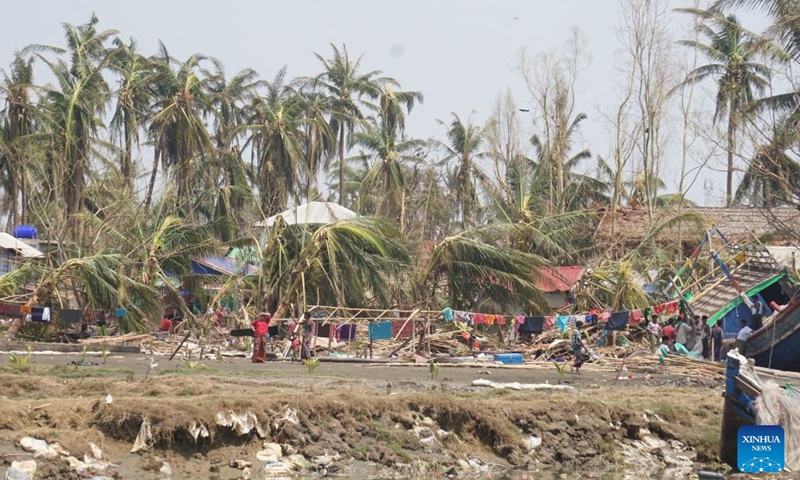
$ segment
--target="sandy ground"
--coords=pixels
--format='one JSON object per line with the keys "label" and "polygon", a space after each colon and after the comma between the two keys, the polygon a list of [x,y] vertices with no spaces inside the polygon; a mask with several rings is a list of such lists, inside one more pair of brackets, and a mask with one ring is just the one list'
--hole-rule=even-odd
{"label": "sandy ground", "polygon": [[[236,459],[253,463],[251,478],[264,479],[263,464],[255,458],[263,443],[253,432],[241,436],[214,424],[217,412],[252,412],[266,431],[264,437],[309,460],[336,453],[342,458],[323,472],[316,467],[299,478],[336,474],[345,478],[446,478],[479,464],[487,478],[533,478],[661,478],[682,478],[701,467],[720,468],[715,462],[721,407],[722,382],[696,381],[657,371],[648,377],[638,373],[633,380],[614,380],[615,373],[584,368],[583,375],[567,375],[563,383],[575,388],[565,392],[503,391],[470,386],[479,377],[496,382],[557,383],[560,378],[554,366],[531,369],[498,368],[491,365],[477,368],[441,366],[437,379],[431,379],[427,367],[322,363],[310,374],[302,364],[283,362],[252,363],[247,359],[205,360],[196,365],[156,356],[153,370],[147,355],[86,356],[84,360],[98,365],[76,367],[64,365],[81,355],[35,355],[27,367],[0,362],[0,474],[15,460],[32,458],[16,444],[26,435],[58,443],[78,458],[90,452],[90,441],[100,447],[116,478],[167,479],[159,470],[167,461],[174,479],[244,479],[243,471],[229,466]],[[36,478],[79,478],[62,459],[40,461]],[[144,418],[152,424],[153,443],[145,452],[129,453]],[[191,424],[208,425],[211,438],[195,440],[187,433]],[[674,457],[690,459],[688,467],[675,471]],[[542,442],[531,450],[527,442],[533,437]],[[297,422],[285,421],[288,412],[295,412]],[[436,439],[424,440],[428,427]],[[481,478],[476,469],[468,478]],[[646,455],[635,453],[645,445]],[[111,405],[103,400],[111,393]]]}

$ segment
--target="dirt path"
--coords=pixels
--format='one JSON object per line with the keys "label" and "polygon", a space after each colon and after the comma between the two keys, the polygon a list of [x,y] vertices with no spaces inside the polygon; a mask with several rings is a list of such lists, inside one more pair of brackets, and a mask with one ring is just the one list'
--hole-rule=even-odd
{"label": "dirt path", "polygon": [[[437,380],[431,380],[427,368],[321,363],[311,375],[301,364],[279,363],[254,364],[241,357],[222,362],[211,360],[194,366],[160,357],[145,381],[150,361],[145,355],[111,357],[106,360],[88,356],[84,359],[101,365],[76,367],[63,364],[78,359],[77,355],[35,355],[30,366],[0,365],[0,473],[14,460],[33,458],[16,446],[22,437],[29,436],[57,443],[79,460],[92,453],[90,442],[102,449],[102,460],[115,464],[105,469],[121,478],[169,478],[160,471],[167,462],[173,479],[242,479],[244,470],[230,467],[232,461],[250,462],[251,479],[265,478],[265,465],[288,466],[291,454],[294,468],[305,468],[306,473],[346,473],[347,478],[391,478],[399,472],[410,478],[431,478],[448,473],[468,473],[474,478],[481,473],[516,472],[510,478],[544,478],[555,473],[579,471],[614,478],[624,471],[666,473],[679,478],[700,465],[713,465],[718,439],[722,386],[680,381],[667,373],[626,381],[613,381],[614,372],[586,370],[583,375],[569,375],[565,381],[573,390],[556,392],[495,390],[470,386],[479,377],[497,382],[558,383],[557,369],[518,369],[441,367]],[[39,462],[37,479],[78,478],[64,456]],[[140,453],[129,452],[144,422],[149,426],[152,437]],[[281,444],[282,461],[265,464],[264,441]]]}

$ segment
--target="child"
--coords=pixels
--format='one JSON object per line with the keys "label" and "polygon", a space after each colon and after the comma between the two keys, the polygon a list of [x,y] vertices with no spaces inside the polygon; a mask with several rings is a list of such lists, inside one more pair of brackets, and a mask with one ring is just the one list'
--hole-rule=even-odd
{"label": "child", "polygon": [[301,347],[301,343],[299,339],[294,335],[290,335],[291,348],[290,346],[291,352],[291,361],[293,362],[298,361]]}

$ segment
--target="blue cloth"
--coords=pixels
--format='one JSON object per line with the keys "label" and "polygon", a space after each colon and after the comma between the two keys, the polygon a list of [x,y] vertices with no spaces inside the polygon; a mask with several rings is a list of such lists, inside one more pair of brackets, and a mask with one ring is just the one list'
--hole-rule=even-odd
{"label": "blue cloth", "polygon": [[543,329],[544,321],[544,317],[525,317],[524,323],[520,325],[519,330],[518,330],[520,334],[538,334],[542,333]]}
{"label": "blue cloth", "polygon": [[624,330],[629,320],[629,311],[625,311],[621,312],[612,313],[606,326],[608,330],[613,331],[620,331]]}
{"label": "blue cloth", "polygon": [[445,321],[450,322],[453,320],[454,316],[454,311],[449,307],[447,307],[443,309],[443,317]]}
{"label": "blue cloth", "polygon": [[569,322],[569,316],[558,316],[556,319],[556,325],[563,334],[567,331]]}
{"label": "blue cloth", "polygon": [[127,316],[127,312],[125,308],[117,308],[115,311],[115,317],[118,318],[124,318]]}
{"label": "blue cloth", "polygon": [[392,329],[392,321],[386,321],[384,322],[378,322],[370,324],[368,329],[369,335],[370,340],[380,340],[391,339],[393,338]]}

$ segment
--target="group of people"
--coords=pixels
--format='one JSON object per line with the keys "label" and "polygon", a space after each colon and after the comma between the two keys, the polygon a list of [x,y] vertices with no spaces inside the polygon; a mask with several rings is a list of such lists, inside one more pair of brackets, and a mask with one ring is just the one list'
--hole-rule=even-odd
{"label": "group of people", "polygon": [[[310,312],[305,312],[298,323],[294,323],[289,325],[290,333],[290,337],[289,335],[291,358],[293,362],[299,359],[307,359],[312,356],[311,345],[311,341],[313,330],[313,323]],[[267,343],[269,335],[269,325],[271,321],[271,314],[267,312],[262,312],[251,324],[254,336],[252,362],[257,363],[262,363],[266,361],[266,355]],[[302,341],[297,335],[299,329],[302,333]]]}
{"label": "group of people", "polygon": [[657,315],[653,315],[647,326],[647,330],[650,341],[651,351],[661,353],[662,357],[668,354],[677,354],[706,359],[722,360],[723,329],[720,321],[716,322],[713,327],[708,326],[708,316],[695,316],[691,321],[687,321],[683,316],[669,318],[665,325],[661,326]]}

